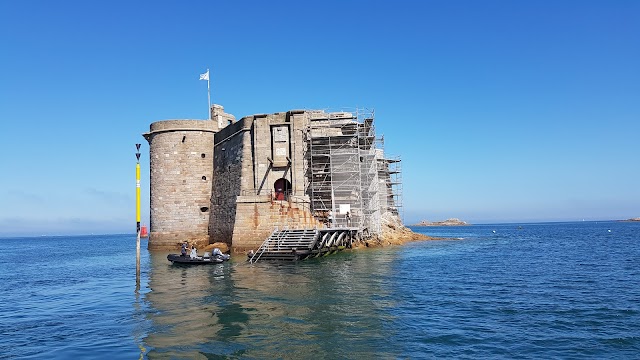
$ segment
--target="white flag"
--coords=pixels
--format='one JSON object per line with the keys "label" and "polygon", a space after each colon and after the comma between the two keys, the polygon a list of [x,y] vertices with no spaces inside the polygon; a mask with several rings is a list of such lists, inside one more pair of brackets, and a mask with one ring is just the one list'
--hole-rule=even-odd
{"label": "white flag", "polygon": [[208,69],[206,73],[200,74],[200,76],[199,80],[209,80],[209,71]]}

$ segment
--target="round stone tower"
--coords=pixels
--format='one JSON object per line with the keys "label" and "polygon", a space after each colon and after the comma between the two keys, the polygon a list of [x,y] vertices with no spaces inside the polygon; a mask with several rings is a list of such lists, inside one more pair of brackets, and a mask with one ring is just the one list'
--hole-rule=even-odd
{"label": "round stone tower", "polygon": [[209,243],[209,221],[211,194],[212,195],[214,134],[218,129],[218,124],[210,120],[168,120],[155,122],[150,125],[150,132],[143,134],[150,146],[150,229],[148,246],[150,250],[178,250],[182,241],[194,242],[201,246]]}

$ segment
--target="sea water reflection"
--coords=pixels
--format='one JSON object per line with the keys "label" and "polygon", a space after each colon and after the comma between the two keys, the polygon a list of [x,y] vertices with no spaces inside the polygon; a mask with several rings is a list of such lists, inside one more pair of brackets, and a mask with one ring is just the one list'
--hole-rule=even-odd
{"label": "sea water reflection", "polygon": [[240,260],[233,260],[224,264],[195,267],[172,265],[166,260],[166,254],[150,254],[149,283],[150,290],[145,296],[148,307],[148,318],[151,328],[144,340],[150,358],[171,358],[175,357],[208,358],[219,356],[239,356],[247,358],[277,358],[342,357],[348,353],[352,357],[367,357],[384,355],[388,346],[389,329],[386,325],[390,318],[388,309],[394,305],[388,293],[390,268],[395,252],[387,251],[386,257],[373,252],[367,254],[362,252],[358,254],[344,253],[318,260],[282,264],[262,263],[252,265]]}

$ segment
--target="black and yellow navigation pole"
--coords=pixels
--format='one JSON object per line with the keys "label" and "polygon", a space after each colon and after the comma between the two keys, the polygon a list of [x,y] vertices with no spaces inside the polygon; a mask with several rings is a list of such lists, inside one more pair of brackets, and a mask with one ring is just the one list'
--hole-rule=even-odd
{"label": "black and yellow navigation pole", "polygon": [[137,161],[136,168],[136,227],[137,231],[136,254],[136,290],[139,290],[140,282],[140,233],[141,229],[140,212],[140,163],[139,161],[140,157],[140,153],[139,151],[141,144],[136,144],[137,151],[136,154]]}
{"label": "black and yellow navigation pole", "polygon": [[[140,165],[139,161],[140,157],[140,153],[139,151],[141,144],[136,144],[137,151],[136,154],[137,161],[136,168],[136,227],[137,231],[136,254],[136,287],[135,291],[136,297],[136,301],[135,305],[137,310],[141,309],[140,308],[139,296],[140,284],[140,237],[141,233],[140,208]],[[136,341],[140,350],[140,355],[139,359],[143,359],[146,352],[143,342],[136,335]]]}

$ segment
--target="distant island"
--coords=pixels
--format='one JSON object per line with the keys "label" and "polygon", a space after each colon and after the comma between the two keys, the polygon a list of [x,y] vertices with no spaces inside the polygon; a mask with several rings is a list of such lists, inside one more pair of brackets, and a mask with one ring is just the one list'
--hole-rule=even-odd
{"label": "distant island", "polygon": [[624,220],[620,220],[620,221],[625,222],[640,222],[640,217],[636,217],[638,218],[632,218]]}
{"label": "distant island", "polygon": [[464,226],[471,225],[463,221],[462,221],[456,218],[452,218],[442,221],[428,222],[430,221],[424,220],[412,226]]}

